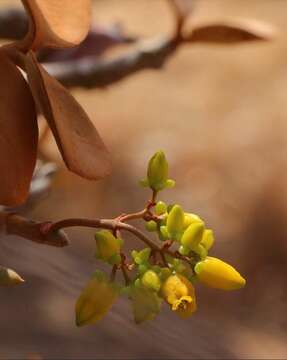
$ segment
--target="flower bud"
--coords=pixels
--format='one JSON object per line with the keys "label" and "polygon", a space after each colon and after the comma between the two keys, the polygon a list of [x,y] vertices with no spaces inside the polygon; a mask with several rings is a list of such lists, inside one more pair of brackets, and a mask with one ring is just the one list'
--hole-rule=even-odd
{"label": "flower bud", "polygon": [[139,265],[142,264],[146,264],[148,261],[151,253],[151,249],[149,248],[144,248],[143,250],[139,251],[133,250],[131,253],[131,254],[133,258],[135,263]]}
{"label": "flower bud", "polygon": [[244,278],[230,265],[226,263],[219,259],[212,257],[207,257],[204,261],[198,262],[195,267],[195,271],[199,280],[200,281],[210,287],[225,290],[234,290],[239,289],[245,286],[246,282]]}
{"label": "flower bud", "polygon": [[147,231],[152,232],[157,231],[157,224],[154,220],[150,220],[150,221],[145,222],[145,227]]}
{"label": "flower bud", "polygon": [[184,276],[179,274],[175,274],[168,277],[164,283],[163,283],[161,291],[164,298],[166,302],[170,305],[172,310],[176,312],[179,316],[183,318],[187,318],[192,315],[192,313],[196,310],[196,306],[195,293],[194,288],[190,281]]}
{"label": "flower bud", "polygon": [[165,155],[163,151],[158,151],[153,155],[148,164],[147,177],[149,184],[149,185],[153,190],[158,191],[164,189],[165,187],[168,175],[168,163],[166,159]]}
{"label": "flower bud", "polygon": [[184,220],[184,213],[180,205],[174,205],[169,214],[168,213],[167,224],[167,230],[170,235],[172,240],[179,240],[183,230]]}
{"label": "flower bud", "polygon": [[132,301],[133,310],[135,322],[138,324],[143,322],[147,320],[152,320],[160,310],[161,305],[162,301],[156,293],[145,287],[141,286],[134,286],[131,292],[130,297]]}
{"label": "flower bud", "polygon": [[153,271],[153,270],[149,270],[145,272],[141,279],[141,281],[143,285],[151,290],[158,292],[159,291],[161,286],[161,282],[159,277],[156,272]]}
{"label": "flower bud", "polygon": [[187,227],[193,223],[197,222],[201,222],[204,223],[202,219],[197,215],[192,213],[185,213],[184,224],[184,229],[188,228]]}
{"label": "flower bud", "polygon": [[213,231],[209,229],[206,229],[204,232],[202,240],[200,244],[208,251],[213,245],[214,241],[214,238]]}
{"label": "flower bud", "polygon": [[204,231],[204,227],[203,223],[199,222],[194,222],[187,228],[183,234],[181,239],[181,243],[184,247],[189,248],[192,250],[196,248],[199,244],[201,242]]}
{"label": "flower bud", "polygon": [[169,239],[169,234],[167,230],[167,227],[165,226],[160,226],[160,230],[159,234],[160,240],[164,241]]}
{"label": "flower bud", "polygon": [[157,215],[161,215],[165,213],[167,210],[167,205],[162,201],[158,201],[155,207],[155,212]]}
{"label": "flower bud", "polygon": [[14,270],[6,268],[0,266],[0,286],[11,286],[20,284],[24,282],[24,281]]}
{"label": "flower bud", "polygon": [[200,259],[203,260],[207,257],[208,253],[208,252],[204,246],[200,244],[198,245],[197,246],[193,248],[193,252],[195,252],[198,256],[199,254]]}
{"label": "flower bud", "polygon": [[102,274],[97,273],[88,283],[81,294],[76,303],[76,325],[81,326],[94,323],[103,318],[105,314],[109,311],[111,307],[116,300],[119,294],[119,288],[113,283],[106,279],[106,277]]}
{"label": "flower bud", "polygon": [[106,230],[101,230],[96,233],[95,236],[96,241],[97,245],[96,257],[105,261],[112,265],[117,264],[119,264],[121,260],[120,254],[120,250],[122,245],[122,240],[119,239],[114,236],[110,231]]}

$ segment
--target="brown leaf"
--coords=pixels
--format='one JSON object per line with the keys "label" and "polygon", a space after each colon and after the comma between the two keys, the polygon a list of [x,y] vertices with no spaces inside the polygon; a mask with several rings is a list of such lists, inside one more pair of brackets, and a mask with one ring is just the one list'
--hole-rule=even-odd
{"label": "brown leaf", "polygon": [[29,81],[33,95],[39,107],[46,118],[53,133],[62,156],[68,168],[72,171],[83,177],[90,179],[99,179],[109,174],[111,170],[110,156],[103,142],[94,126],[82,108],[64,87],[58,81],[51,77],[37,61],[34,54],[30,51],[27,56],[26,67]]}
{"label": "brown leaf", "polygon": [[34,102],[29,87],[17,67],[2,53],[0,53],[0,100],[0,167],[1,171],[0,182],[0,204],[8,206],[13,206],[21,204],[28,196],[30,184],[36,160],[38,135],[38,131],[35,107]]}
{"label": "brown leaf", "polygon": [[30,26],[30,30],[27,36],[31,44],[29,48],[50,47],[70,47],[79,44],[86,36],[90,26],[92,9],[91,6],[91,0],[21,0],[29,13],[31,18]]}
{"label": "brown leaf", "polygon": [[227,19],[229,20],[207,21],[194,25],[193,30],[186,38],[187,41],[196,42],[222,44],[238,43],[242,42],[258,40],[271,40],[274,36],[275,32],[273,28],[267,24],[255,20],[239,19]]}

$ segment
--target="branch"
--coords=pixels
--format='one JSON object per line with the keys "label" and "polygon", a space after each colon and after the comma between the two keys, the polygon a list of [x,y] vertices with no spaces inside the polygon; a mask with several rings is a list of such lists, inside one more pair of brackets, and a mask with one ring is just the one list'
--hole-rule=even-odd
{"label": "branch", "polygon": [[114,59],[99,60],[95,61],[93,58],[89,59],[84,59],[76,61],[68,61],[57,63],[45,64],[45,67],[50,74],[55,77],[65,86],[70,88],[79,86],[87,88],[102,88],[117,82],[135,73],[145,69],[158,69],[162,68],[169,58],[174,54],[177,49],[183,42],[179,41],[173,37],[162,37],[146,42],[139,43],[135,49],[120,56]]}
{"label": "branch", "polygon": [[22,238],[35,242],[39,244],[43,244],[58,247],[63,247],[69,244],[68,239],[66,235],[63,231],[56,231],[47,233],[44,230],[48,223],[35,222],[15,214],[6,212],[4,211],[0,211],[0,229],[4,234],[9,235],[16,235]]}

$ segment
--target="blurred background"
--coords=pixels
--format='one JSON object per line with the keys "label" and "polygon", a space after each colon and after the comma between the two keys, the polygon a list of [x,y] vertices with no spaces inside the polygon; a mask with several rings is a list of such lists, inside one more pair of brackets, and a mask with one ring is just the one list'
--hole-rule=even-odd
{"label": "blurred background", "polygon": [[[87,111],[111,151],[113,160],[113,174],[100,182],[88,182],[67,171],[64,167],[51,136],[47,137],[42,149],[48,157],[61,167],[54,179],[50,195],[24,215],[37,220],[53,220],[70,217],[114,217],[120,213],[141,209],[149,194],[147,190],[138,187],[137,182],[144,175],[147,161],[156,150],[164,149],[170,162],[171,176],[178,182],[176,187],[163,193],[161,199],[167,202],[180,202],[185,209],[200,215],[215,232],[216,243],[211,254],[235,265],[247,280],[246,288],[237,292],[224,293],[199,286],[197,291],[198,311],[191,319],[182,322],[165,307],[155,321],[137,327],[133,322],[129,304],[125,299],[119,300],[104,320],[92,327],[76,328],[74,321],[74,304],[83,286],[97,266],[93,256],[95,247],[92,231],[79,228],[68,230],[72,243],[68,248],[56,249],[31,243],[12,237],[2,237],[0,244],[0,263],[15,269],[26,279],[25,285],[11,289],[1,289],[0,302],[0,359],[7,359],[121,359],[262,358],[282,359],[287,357],[287,227],[287,159],[287,106],[286,102],[287,82],[287,41],[286,24],[287,2],[282,0],[198,0],[194,9],[194,18],[209,17],[246,17],[264,21],[277,27],[279,33],[272,42],[249,43],[233,46],[194,45],[181,47],[161,71],[148,70],[140,72],[103,90],[72,89],[72,93]],[[128,34],[149,38],[172,31],[173,19],[165,0],[96,0],[94,4],[94,23],[102,25],[120,23]],[[19,1],[1,1],[0,11],[11,5],[19,6]],[[130,245],[137,240],[127,238]]]}

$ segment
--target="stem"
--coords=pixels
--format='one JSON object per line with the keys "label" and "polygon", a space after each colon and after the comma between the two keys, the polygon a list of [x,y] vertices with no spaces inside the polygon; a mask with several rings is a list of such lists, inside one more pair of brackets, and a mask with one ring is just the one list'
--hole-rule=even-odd
{"label": "stem", "polygon": [[155,250],[160,251],[160,247],[155,244],[142,232],[133,226],[129,224],[123,223],[123,222],[111,219],[94,219],[92,220],[88,219],[75,218],[67,219],[54,223],[52,223],[46,233],[52,233],[61,229],[69,227],[73,227],[77,226],[93,228],[102,228],[110,230],[119,229],[128,231],[133,234],[151,248]]}

